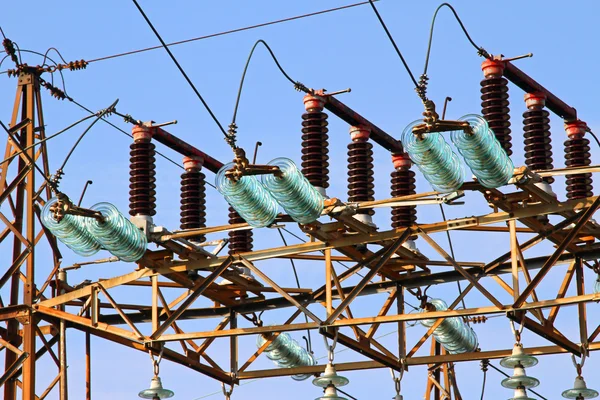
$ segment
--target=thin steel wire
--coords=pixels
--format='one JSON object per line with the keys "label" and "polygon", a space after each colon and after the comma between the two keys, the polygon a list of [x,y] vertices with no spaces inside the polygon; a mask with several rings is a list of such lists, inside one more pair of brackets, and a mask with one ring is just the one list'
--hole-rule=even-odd
{"label": "thin steel wire", "polygon": [[[500,373],[506,377],[510,377],[510,375],[501,370],[495,366],[490,362],[489,365],[491,367],[495,370]],[[543,396],[539,393],[530,388],[531,389],[526,389],[541,398],[543,400],[548,400],[547,398]]]}
{"label": "thin steel wire", "polygon": [[485,57],[487,57],[487,52],[483,48],[479,46],[473,41],[458,14],[451,4],[443,3],[439,6],[438,6],[433,16],[431,24],[426,56],[424,68],[423,75],[427,74],[428,67],[430,55],[435,24],[438,12],[444,7],[447,7],[451,10],[468,40],[472,45],[476,49]]}
{"label": "thin steel wire", "polygon": [[[174,42],[168,43],[167,46],[173,46],[211,38],[263,27],[319,15],[333,12],[369,4],[368,0],[343,6],[295,16],[243,27],[202,36],[192,38]],[[162,48],[164,46],[154,46],[130,51],[97,58],[88,61],[88,64],[91,63],[141,53]]]}
{"label": "thin steel wire", "polygon": [[[291,257],[290,261],[296,282],[298,289],[302,288],[301,287],[300,281],[294,261]],[[311,333],[309,329],[307,329],[307,336],[308,348],[307,350],[312,353],[312,340]],[[289,246],[288,245],[287,241],[284,236],[280,227],[277,228],[277,229],[280,236],[285,247]],[[306,323],[308,324],[308,319],[307,315],[303,312]]]}
{"label": "thin steel wire", "polygon": [[211,109],[189,77],[183,68],[179,63],[160,35],[143,10],[137,1],[138,0],[132,0],[144,19],[160,42],[187,82],[201,102],[216,124],[226,138],[229,136]]}
{"label": "thin steel wire", "polygon": [[419,85],[408,65],[391,34],[382,18],[374,4],[374,0],[369,0],[369,4],[370,4],[378,19],[385,32],[394,48],[397,54],[400,58],[415,87],[417,90],[419,87]]}
{"label": "thin steel wire", "polygon": [[234,125],[236,120],[239,105],[242,91],[247,71],[251,60],[255,50],[259,44],[263,44],[270,54],[277,66],[280,71],[288,81],[295,85],[296,83],[286,72],[282,67],[274,53],[268,44],[264,40],[260,39],[261,40],[256,41],[251,50],[247,59],[241,78],[238,90],[231,124]]}

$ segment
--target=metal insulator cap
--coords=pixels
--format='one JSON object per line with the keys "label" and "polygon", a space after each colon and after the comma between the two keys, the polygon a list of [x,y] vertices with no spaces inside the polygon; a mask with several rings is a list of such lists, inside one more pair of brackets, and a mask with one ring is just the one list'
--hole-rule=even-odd
{"label": "metal insulator cap", "polygon": [[525,101],[527,109],[539,108],[543,108],[545,105],[546,96],[542,93],[527,93],[523,96]]}
{"label": "metal insulator cap", "polygon": [[482,63],[481,67],[485,77],[487,78],[496,77],[501,77],[505,68],[504,62],[497,60],[486,60]]}

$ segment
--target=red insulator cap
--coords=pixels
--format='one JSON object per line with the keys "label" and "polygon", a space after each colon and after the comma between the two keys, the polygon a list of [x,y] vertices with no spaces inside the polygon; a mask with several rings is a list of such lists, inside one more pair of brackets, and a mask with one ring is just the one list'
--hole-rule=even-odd
{"label": "red insulator cap", "polygon": [[194,156],[188,157],[187,156],[183,158],[183,163],[184,169],[189,170],[200,170],[203,164],[204,160],[203,158],[198,156]]}
{"label": "red insulator cap", "polygon": [[411,166],[411,161],[408,154],[406,153],[403,153],[399,154],[392,154],[392,159],[393,165],[395,169],[408,168]]}
{"label": "red insulator cap", "polygon": [[150,127],[138,125],[135,125],[132,129],[132,134],[134,141],[150,141],[152,137],[152,131]]}
{"label": "red insulator cap", "polygon": [[524,98],[527,108],[541,108],[545,106],[545,103],[546,97],[544,93],[528,93],[524,95]]}
{"label": "red insulator cap", "polygon": [[481,66],[483,73],[486,78],[495,77],[502,77],[505,66],[504,62],[497,60],[485,60]]}
{"label": "red insulator cap", "polygon": [[588,128],[586,123],[580,120],[575,120],[577,121],[569,122],[565,123],[565,129],[568,137],[571,139],[583,136]]}
{"label": "red insulator cap", "polygon": [[358,140],[366,141],[368,140],[370,135],[370,131],[367,127],[361,126],[350,126],[350,127],[349,131],[351,136],[352,141],[360,141]]}
{"label": "red insulator cap", "polygon": [[324,106],[324,99],[320,97],[309,94],[306,94],[303,99],[304,105],[307,112],[311,109],[318,109],[322,110]]}

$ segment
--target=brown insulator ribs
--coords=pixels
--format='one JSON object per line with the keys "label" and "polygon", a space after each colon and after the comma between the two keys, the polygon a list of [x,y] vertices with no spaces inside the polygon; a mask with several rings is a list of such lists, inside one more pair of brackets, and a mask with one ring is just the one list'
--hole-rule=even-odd
{"label": "brown insulator ribs", "polygon": [[[373,157],[372,144],[368,141],[369,131],[363,128],[357,127],[351,127],[351,136],[353,141],[348,146],[348,202],[355,202],[374,201]],[[363,214],[374,215],[374,209],[364,209],[357,212],[359,214]]]}
{"label": "brown insulator ribs", "polygon": [[512,156],[512,149],[511,136],[508,94],[508,81],[502,77],[504,66],[502,62],[491,60],[487,60],[482,64],[482,68],[485,78],[481,82],[482,115],[487,121],[493,132],[508,156]]}
{"label": "brown insulator ribs", "polygon": [[[565,163],[567,167],[587,166],[591,164],[591,159],[589,141],[584,135],[588,125],[581,121],[571,122],[566,124],[566,128],[568,139],[565,143]],[[591,173],[567,175],[566,180],[567,199],[575,199],[589,197],[593,195],[593,191]]]}
{"label": "brown insulator ribs", "polygon": [[[239,253],[252,251],[253,233],[251,229],[244,229],[246,230],[229,231],[229,254],[232,255],[236,253]],[[231,207],[229,207],[229,224],[235,224],[247,222]]]}
{"label": "brown insulator ribs", "polygon": [[[397,197],[409,195],[416,193],[415,174],[410,168],[411,163],[408,155],[406,153],[398,155],[392,155],[392,159],[396,170],[391,173],[391,197]],[[391,225],[393,229],[410,227],[416,223],[417,217],[416,206],[396,206],[392,208],[392,221]],[[409,238],[413,241],[417,236]]]}
{"label": "brown insulator ribs", "polygon": [[328,134],[327,121],[328,115],[323,112],[323,99],[310,95],[305,95],[304,100],[305,108],[307,112],[302,115],[302,173],[314,187],[326,189],[329,185],[328,154]]}
{"label": "brown insulator ribs", "polygon": [[[201,162],[187,157],[184,160],[184,166],[186,170],[181,176],[180,226],[182,230],[193,229],[199,229],[206,226],[206,210],[205,187],[205,176],[200,169]],[[196,242],[201,243],[205,241],[205,235],[198,235],[196,236],[188,237],[188,239]]]}
{"label": "brown insulator ribs", "polygon": [[[537,94],[526,94],[525,99],[528,110],[523,115],[523,119],[525,160],[525,164],[533,171],[553,169],[552,148],[551,143],[549,119],[549,112],[543,108],[545,104],[545,99],[543,95]],[[554,182],[554,178],[550,177],[546,177],[542,179],[548,183]]]}
{"label": "brown insulator ribs", "polygon": [[129,199],[130,205],[129,215],[134,216],[139,215],[152,216],[156,214],[155,207],[156,209],[155,160],[155,145],[150,142],[150,136],[138,139],[139,136],[146,136],[143,132],[136,133],[136,128],[144,128],[142,127],[134,127],[134,136],[135,142],[130,145],[130,195]]}

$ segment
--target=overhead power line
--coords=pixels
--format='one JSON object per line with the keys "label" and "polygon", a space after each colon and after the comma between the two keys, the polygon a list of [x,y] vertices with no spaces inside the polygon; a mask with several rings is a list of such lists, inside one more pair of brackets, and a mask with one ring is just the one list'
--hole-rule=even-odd
{"label": "overhead power line", "polygon": [[[355,7],[369,4],[368,0],[339,7],[327,9],[315,12],[295,16],[276,20],[258,24],[243,27],[211,34],[173,42],[166,44],[166,46],[173,46],[206,39],[254,29],[258,28],[310,17],[347,9]],[[89,63],[97,62],[149,51],[164,48],[160,45],[115,54],[97,58],[86,61]],[[373,0],[377,2],[381,0]]]}

